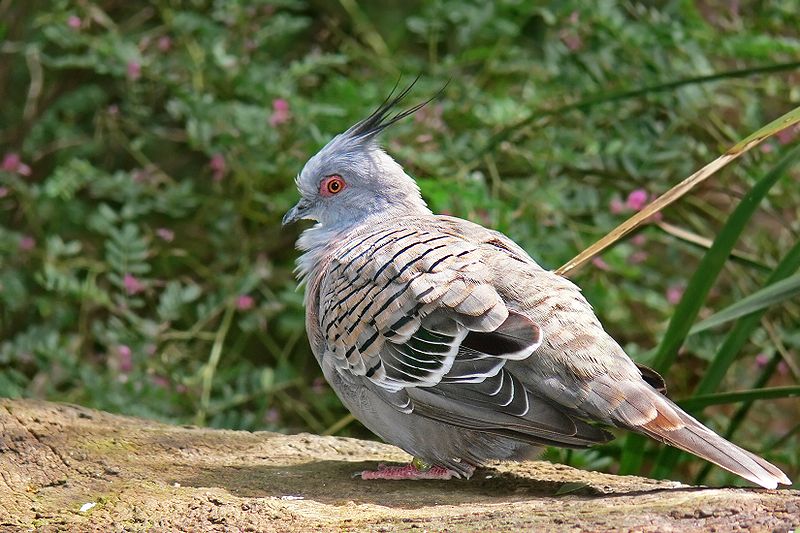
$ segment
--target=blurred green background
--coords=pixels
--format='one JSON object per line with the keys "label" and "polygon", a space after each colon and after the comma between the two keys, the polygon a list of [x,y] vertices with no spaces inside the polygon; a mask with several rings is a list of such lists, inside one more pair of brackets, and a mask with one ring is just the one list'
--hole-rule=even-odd
{"label": "blurred green background", "polygon": [[[345,411],[323,380],[304,336],[302,297],[293,278],[294,242],[302,227],[280,228],[281,215],[297,200],[293,179],[306,160],[331,137],[374,109],[402,76],[402,84],[422,74],[409,103],[429,97],[449,81],[442,97],[383,136],[387,148],[420,182],[431,208],[492,226],[510,235],[547,268],[558,267],[658,195],[762,125],[800,104],[800,12],[796,0],[732,1],[410,1],[107,0],[0,2],[0,396],[43,398],[169,421],[232,428],[370,436]],[[678,302],[706,249],[740,199],[798,139],[796,127],[775,136],[573,276],[609,330],[638,362],[650,362]],[[757,290],[799,236],[800,173],[796,167],[778,182],[750,221],[700,311],[701,319]],[[733,439],[786,468],[791,478],[800,477],[800,407],[796,397],[712,406],[695,412],[719,432],[732,428]],[[722,391],[796,385],[800,334],[798,301],[784,301],[763,317],[716,389]],[[673,399],[689,398],[732,324],[690,336],[666,376]],[[616,472],[627,439],[586,452],[547,451],[546,458]],[[690,481],[703,465],[698,460],[676,462],[666,476]],[[640,454],[647,474],[661,448],[652,444]],[[735,482],[716,469],[710,482]]]}

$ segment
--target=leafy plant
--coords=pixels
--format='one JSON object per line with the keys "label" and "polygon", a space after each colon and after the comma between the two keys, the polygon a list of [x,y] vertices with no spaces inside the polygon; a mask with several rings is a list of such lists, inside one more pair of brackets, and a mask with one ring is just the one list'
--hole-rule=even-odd
{"label": "leafy plant", "polygon": [[[349,416],[326,385],[305,341],[302,296],[293,277],[295,231],[280,228],[280,217],[296,201],[293,179],[309,154],[379,104],[399,77],[423,74],[413,96],[423,100],[449,83],[441,98],[386,134],[387,149],[417,178],[432,209],[477,221],[507,233],[548,267],[564,263],[744,136],[796,108],[800,22],[794,0],[742,3],[722,9],[687,0],[654,3],[436,0],[422,3],[282,0],[111,2],[0,2],[0,358],[0,396],[49,398],[182,423],[197,422],[219,427],[370,435]],[[772,306],[687,337],[690,326],[797,271],[797,170],[787,166],[741,229],[732,259],[730,245],[716,251],[712,285],[686,287],[707,252],[701,244],[719,240],[734,208],[778,162],[799,133],[790,127],[774,135],[664,210],[573,274],[610,332],[642,363],[665,335],[676,340],[661,358],[673,396],[705,411],[708,421],[797,474],[797,399],[757,401],[761,389],[791,393],[800,341],[797,299],[774,297]],[[620,441],[583,453],[549,449],[546,457],[588,467],[615,469],[624,453]],[[695,474],[689,463],[673,462],[667,475],[689,479]],[[646,466],[658,462],[656,447],[642,454]],[[736,407],[715,404],[721,401],[744,401]],[[782,401],[778,415],[768,408]]]}

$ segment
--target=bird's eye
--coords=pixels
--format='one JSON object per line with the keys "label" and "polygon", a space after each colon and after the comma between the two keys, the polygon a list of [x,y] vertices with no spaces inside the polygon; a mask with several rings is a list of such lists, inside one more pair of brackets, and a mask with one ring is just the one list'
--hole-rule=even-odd
{"label": "bird's eye", "polygon": [[336,174],[325,177],[320,184],[320,193],[324,196],[332,196],[344,190],[346,185],[341,176]]}

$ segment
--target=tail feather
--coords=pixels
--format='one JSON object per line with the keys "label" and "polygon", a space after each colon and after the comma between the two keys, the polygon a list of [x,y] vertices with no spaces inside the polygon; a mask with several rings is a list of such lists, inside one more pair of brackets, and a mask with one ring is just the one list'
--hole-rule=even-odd
{"label": "tail feather", "polygon": [[764,459],[729,442],[706,427],[644,381],[612,381],[606,376],[591,381],[588,402],[598,414],[604,412],[610,421],[619,426],[643,433],[655,439],[705,459],[729,471],[763,487],[773,489],[780,484],[790,485],[791,481],[782,471]]}
{"label": "tail feather", "polygon": [[683,422],[683,427],[673,429],[659,424],[655,420],[637,428],[652,437],[675,447],[703,458],[725,469],[765,488],[774,489],[780,484],[790,485],[791,481],[781,470],[762,458],[724,439],[684,412],[675,404],[668,402],[673,410]]}

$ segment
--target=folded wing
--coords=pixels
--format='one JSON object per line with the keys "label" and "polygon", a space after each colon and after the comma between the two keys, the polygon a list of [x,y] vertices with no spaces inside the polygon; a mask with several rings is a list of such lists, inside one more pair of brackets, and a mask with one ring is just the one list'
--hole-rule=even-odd
{"label": "folded wing", "polygon": [[370,387],[401,412],[410,412],[451,424],[537,444],[581,447],[609,440],[612,435],[567,413],[555,403],[534,394],[505,366],[510,361],[519,361],[531,356],[542,342],[542,330],[526,316],[508,308],[492,285],[491,272],[487,267],[484,248],[442,230],[384,230],[366,235],[339,255],[321,290],[320,328],[326,339],[325,357],[332,357],[338,371],[363,377]]}

